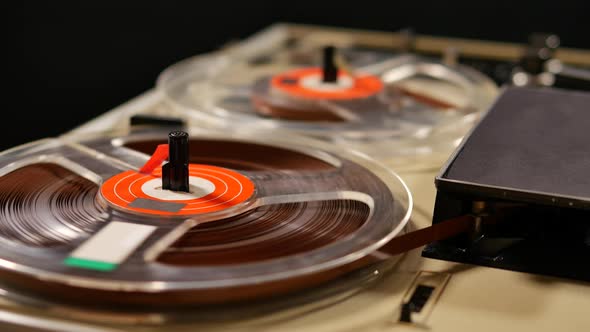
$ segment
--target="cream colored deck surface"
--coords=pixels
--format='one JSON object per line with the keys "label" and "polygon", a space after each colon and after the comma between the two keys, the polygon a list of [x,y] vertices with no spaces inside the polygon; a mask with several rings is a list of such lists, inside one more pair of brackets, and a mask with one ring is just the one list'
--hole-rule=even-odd
{"label": "cream colored deck surface", "polygon": [[[74,309],[36,304],[26,305],[0,297],[0,325],[5,322],[33,328],[70,331],[199,331],[208,330],[231,331],[416,331],[424,330],[439,331],[590,331],[590,284],[586,283],[489,268],[439,261],[420,257],[420,248],[403,255],[393,269],[363,289],[355,289],[313,302],[263,314],[238,318],[229,312],[223,319],[211,319],[185,314],[186,322],[167,322],[168,318],[155,313],[138,315],[122,313],[107,315],[82,308]],[[178,113],[161,103],[161,97],[156,91],[149,91],[141,96],[65,134],[70,137],[117,128],[125,128],[130,115],[140,113],[147,113],[172,116]],[[428,305],[428,314],[420,318],[420,324],[399,323],[400,305],[404,296],[420,271],[439,272],[438,276],[450,276],[437,301]],[[399,174],[409,187],[415,202],[411,225],[413,229],[430,226],[435,195],[434,177],[438,169],[411,171],[411,167],[405,167]],[[295,27],[295,31],[309,27]]]}

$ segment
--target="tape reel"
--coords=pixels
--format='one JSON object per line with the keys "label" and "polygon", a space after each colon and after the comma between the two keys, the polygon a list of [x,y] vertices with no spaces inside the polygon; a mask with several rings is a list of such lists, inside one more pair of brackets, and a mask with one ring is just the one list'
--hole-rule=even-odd
{"label": "tape reel", "polygon": [[[351,146],[381,160],[396,165],[398,157],[420,155],[446,158],[476,119],[479,113],[491,104],[497,93],[496,85],[483,74],[463,65],[446,65],[433,59],[407,54],[385,54],[373,51],[362,51],[351,48],[343,49],[341,58],[346,59],[333,82],[324,82],[319,68],[321,48],[292,48],[268,47],[262,51],[245,54],[237,52],[185,60],[166,69],[158,78],[157,86],[171,105],[200,122],[223,128],[233,128],[237,125],[261,128],[279,128],[340,143],[345,146]],[[247,41],[242,47],[247,48]]]}
{"label": "tape reel", "polygon": [[161,305],[166,306],[205,304],[275,296],[322,283],[373,261],[369,256],[380,246],[398,234],[408,221],[412,201],[406,186],[394,173],[363,155],[304,138],[244,132],[229,135],[207,132],[191,133],[191,192],[184,194],[164,191],[158,187],[159,170],[147,175],[137,172],[158,144],[165,142],[166,133],[156,131],[132,136],[89,137],[76,142],[59,139],[43,140],[4,152],[0,157],[1,219],[0,228],[0,264],[2,280],[38,294],[93,304]]}

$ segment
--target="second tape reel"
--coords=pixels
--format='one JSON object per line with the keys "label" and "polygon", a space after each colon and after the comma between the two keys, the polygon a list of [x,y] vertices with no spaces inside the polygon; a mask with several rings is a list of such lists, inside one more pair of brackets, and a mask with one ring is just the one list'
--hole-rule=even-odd
{"label": "second tape reel", "polygon": [[264,36],[254,41],[247,41],[233,50],[206,57],[188,59],[166,69],[159,77],[157,87],[172,105],[200,122],[223,128],[233,128],[238,125],[259,128],[278,128],[328,140],[357,149],[395,166],[403,165],[403,157],[423,157],[422,162],[437,167],[448,155],[477,118],[478,113],[490,105],[497,92],[495,84],[483,74],[463,65],[446,65],[439,61],[408,53],[398,54],[345,47],[338,50],[303,41],[291,46],[280,38]]}

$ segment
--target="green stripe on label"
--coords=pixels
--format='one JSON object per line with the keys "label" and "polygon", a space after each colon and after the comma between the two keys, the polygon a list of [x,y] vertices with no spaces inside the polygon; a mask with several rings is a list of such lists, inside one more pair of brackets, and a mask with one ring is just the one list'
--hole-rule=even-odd
{"label": "green stripe on label", "polygon": [[157,228],[156,226],[137,224],[115,221],[111,221],[94,234],[73,251],[63,263],[69,266],[108,272],[114,270],[126,260]]}
{"label": "green stripe on label", "polygon": [[83,268],[101,271],[110,271],[114,270],[117,266],[117,264],[105,262],[91,260],[83,259],[73,257],[69,257],[64,260],[64,264],[68,266],[78,267]]}

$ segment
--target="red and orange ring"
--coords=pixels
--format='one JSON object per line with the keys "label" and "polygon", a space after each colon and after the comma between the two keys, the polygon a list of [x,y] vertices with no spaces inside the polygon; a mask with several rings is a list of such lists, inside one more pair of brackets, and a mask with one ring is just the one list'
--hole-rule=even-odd
{"label": "red and orange ring", "polygon": [[[161,183],[161,168],[157,168],[150,174],[145,174],[130,170],[116,175],[105,181],[101,188],[101,195],[112,205],[123,210],[146,214],[175,216],[176,215],[192,215],[208,213],[219,211],[235,206],[247,200],[253,195],[255,188],[252,181],[240,173],[227,169],[209,165],[189,164],[189,181],[192,185],[195,180],[208,184],[210,190],[206,191],[204,196],[187,194],[181,199],[174,199],[174,193],[167,194],[173,198],[162,198],[146,193],[144,185],[149,182],[148,186],[153,183]],[[173,212],[134,206],[133,202],[139,199],[167,203],[175,203],[184,207]]]}
{"label": "red and orange ring", "polygon": [[353,77],[342,71],[338,73],[338,80],[346,78],[352,81],[350,86],[339,89],[328,90],[322,89],[315,89],[301,83],[306,79],[315,78],[321,79],[322,75],[322,68],[310,68],[296,69],[274,76],[270,81],[271,88],[282,92],[292,97],[312,99],[351,99],[366,98],[374,95],[380,92],[383,88],[383,83],[377,76],[361,74]]}

